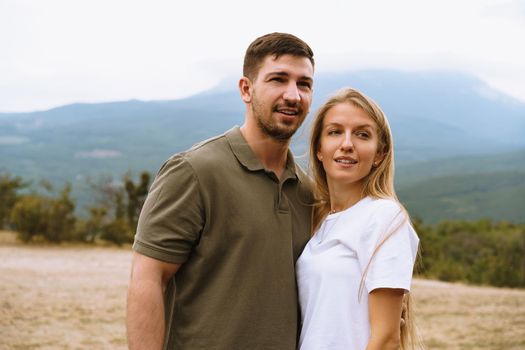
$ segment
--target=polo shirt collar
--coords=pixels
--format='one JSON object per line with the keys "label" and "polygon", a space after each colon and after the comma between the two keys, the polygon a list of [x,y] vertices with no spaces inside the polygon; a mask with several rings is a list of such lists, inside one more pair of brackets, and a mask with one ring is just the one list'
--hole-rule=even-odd
{"label": "polo shirt collar", "polygon": [[[226,137],[234,154],[240,163],[246,168],[251,171],[255,171],[264,170],[264,167],[254,153],[249,145],[244,138],[238,125],[226,132]],[[295,161],[290,150],[288,150],[286,167],[283,173],[283,180],[289,178],[297,178]]]}

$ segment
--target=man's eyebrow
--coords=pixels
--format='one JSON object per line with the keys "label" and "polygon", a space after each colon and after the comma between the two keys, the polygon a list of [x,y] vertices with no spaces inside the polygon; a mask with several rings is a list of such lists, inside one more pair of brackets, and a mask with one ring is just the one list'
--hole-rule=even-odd
{"label": "man's eyebrow", "polygon": [[267,74],[268,76],[273,75],[283,76],[287,76],[290,75],[286,72],[282,71],[272,71],[274,72],[270,72]]}
{"label": "man's eyebrow", "polygon": [[[280,76],[284,76],[286,77],[290,75],[289,73],[282,71],[273,71],[275,72],[270,72],[265,76],[270,76],[275,75]],[[303,76],[298,79],[300,80],[306,80],[310,82],[313,82],[313,78],[308,76]]]}

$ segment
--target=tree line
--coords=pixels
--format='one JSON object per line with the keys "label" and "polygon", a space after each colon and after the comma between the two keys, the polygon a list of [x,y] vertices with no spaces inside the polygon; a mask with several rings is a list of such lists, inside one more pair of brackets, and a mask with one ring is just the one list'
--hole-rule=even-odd
{"label": "tree line", "polygon": [[76,213],[76,204],[71,195],[72,186],[66,183],[61,189],[57,190],[47,181],[40,183],[40,192],[29,188],[31,184],[18,176],[13,176],[8,173],[0,174],[0,228],[9,229],[16,231],[19,239],[24,242],[45,241],[53,243],[69,242],[79,242],[94,243],[100,240],[107,241],[119,245],[132,242],[140,211],[147,195],[151,177],[149,173],[143,172],[136,181],[130,174],[124,176],[121,181],[115,181],[111,178],[102,179],[90,185],[99,198],[98,203],[86,207],[88,214],[86,218],[79,217]]}
{"label": "tree line", "polygon": [[[151,178],[150,173],[144,172],[136,179],[127,173],[120,181],[115,181],[111,178],[104,179],[92,185],[99,198],[98,203],[87,207],[87,217],[81,218],[75,213],[76,203],[71,197],[71,185],[67,184],[57,191],[47,182],[40,184],[44,191],[37,192],[30,189],[31,184],[19,177],[5,173],[0,175],[0,227],[15,230],[22,242],[43,241],[55,243],[70,241],[93,243],[101,240],[120,245],[132,242],[139,214],[147,194]],[[425,224],[422,220],[416,218],[412,221],[420,239],[420,255],[416,268],[416,275],[447,281],[461,281],[478,284],[512,287],[525,287],[525,224],[506,222],[494,222],[488,219],[473,221],[444,221],[434,225]]]}
{"label": "tree line", "polygon": [[443,221],[435,225],[426,225],[420,220],[415,219],[413,223],[420,238],[421,246],[419,262],[416,266],[416,272],[423,276],[446,281],[463,281],[471,283],[490,285],[501,287],[525,287],[525,225],[503,221],[495,222],[488,219],[473,221]]}

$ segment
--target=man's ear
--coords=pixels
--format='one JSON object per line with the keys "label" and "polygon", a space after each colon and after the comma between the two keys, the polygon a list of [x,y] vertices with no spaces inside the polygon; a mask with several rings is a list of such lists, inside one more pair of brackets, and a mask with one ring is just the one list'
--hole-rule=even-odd
{"label": "man's ear", "polygon": [[239,89],[242,100],[246,103],[250,103],[252,100],[252,83],[250,79],[246,77],[242,77],[239,81]]}

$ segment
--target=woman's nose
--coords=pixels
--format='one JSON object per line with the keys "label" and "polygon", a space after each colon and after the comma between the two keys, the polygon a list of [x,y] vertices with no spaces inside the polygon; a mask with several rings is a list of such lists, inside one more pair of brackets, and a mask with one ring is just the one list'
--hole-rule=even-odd
{"label": "woman's nose", "polygon": [[348,151],[352,151],[354,146],[353,147],[352,137],[351,133],[345,133],[344,137],[341,144],[341,150]]}

